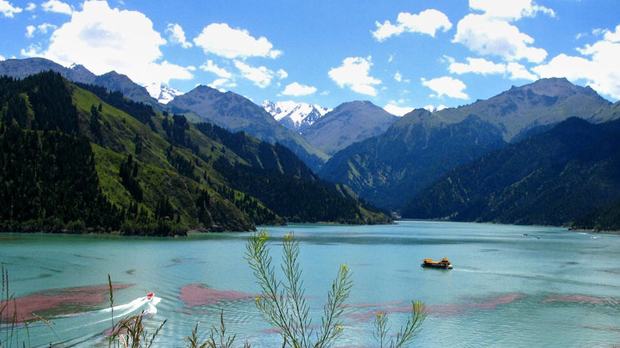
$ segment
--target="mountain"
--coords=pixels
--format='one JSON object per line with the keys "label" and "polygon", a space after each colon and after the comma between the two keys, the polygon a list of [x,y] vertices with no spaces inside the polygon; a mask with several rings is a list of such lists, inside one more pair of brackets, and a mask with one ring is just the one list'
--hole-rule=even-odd
{"label": "mountain", "polygon": [[127,98],[131,100],[149,105],[155,108],[159,108],[160,107],[156,99],[151,96],[145,87],[135,83],[128,77],[126,75],[120,74],[114,71],[112,71],[96,77],[92,84],[103,87],[111,91],[116,91],[122,93]]}
{"label": "mountain", "polygon": [[157,100],[161,104],[167,104],[171,101],[177,96],[184,94],[179,91],[164,84],[157,83],[153,83],[146,86],[145,87],[150,95],[152,97]]}
{"label": "mountain", "polygon": [[276,224],[288,221],[327,221],[353,223],[373,223],[390,221],[386,216],[363,205],[342,187],[321,181],[307,166],[285,147],[262,142],[243,133],[233,133],[213,125],[189,123],[184,116],[161,113],[148,105],[122,98],[118,92],[111,93],[104,87],[69,82],[56,73],[47,72],[20,79],[0,78],[0,181],[7,185],[0,185],[0,229],[12,231],[119,231],[125,234],[153,234],[160,235],[183,234],[189,229],[242,231],[253,229],[256,224]]}
{"label": "mountain", "polygon": [[462,122],[438,128],[424,127],[421,119],[433,119],[430,112],[420,108],[399,120],[383,134],[352,145],[334,155],[325,165],[320,173],[323,178],[335,182],[342,182],[349,186],[363,198],[380,207],[395,210],[407,201],[411,193],[419,191],[447,171],[461,164],[466,163],[490,151],[501,148],[505,144],[500,131],[475,116],[471,116]]}
{"label": "mountain", "polygon": [[319,105],[289,101],[284,101],[274,102],[267,100],[265,100],[262,105],[264,109],[283,125],[288,128],[302,134],[319,119],[326,114],[330,110]]}
{"label": "mountain", "polygon": [[234,188],[250,194],[259,199],[274,210],[278,215],[286,217],[288,221],[306,222],[333,221],[343,223],[365,223],[388,222],[387,218],[382,214],[367,208],[355,199],[349,189],[340,185],[332,185],[323,181],[286,147],[279,144],[272,145],[252,138],[241,132],[234,134],[212,124],[203,123],[196,125],[198,129],[210,138],[220,142],[249,164],[249,166],[240,166],[221,159],[214,163],[214,167],[227,178]]}
{"label": "mountain", "polygon": [[607,111],[612,105],[590,88],[576,86],[564,79],[545,79],[520,87],[515,87],[494,97],[457,108],[447,109],[430,113],[424,110],[416,110],[404,116],[390,127],[384,134],[350,146],[333,156],[323,167],[320,174],[325,180],[346,184],[362,197],[374,205],[387,209],[398,210],[417,193],[457,166],[465,164],[492,151],[537,133],[546,131],[555,124],[574,116],[598,122],[610,119]]}
{"label": "mountain", "polygon": [[98,76],[91,72],[82,65],[73,65],[67,68],[50,60],[43,58],[28,58],[26,59],[11,59],[0,61],[0,76],[7,76],[22,79],[28,76],[47,71],[53,71],[59,73],[65,78],[71,81],[86,84],[97,85],[105,88],[111,91],[121,92],[126,97],[132,100],[150,105],[159,109],[158,101],[151,97],[148,91],[143,87],[133,82],[126,76],[112,71],[103,75]]}
{"label": "mountain", "polygon": [[620,199],[620,120],[599,124],[593,124],[579,118],[570,118],[549,130],[484,156],[477,160],[453,170],[414,197],[402,212],[404,217],[418,218],[447,219],[463,221],[486,221],[521,224],[566,225],[594,228],[620,228],[619,209]]}
{"label": "mountain", "polygon": [[354,101],[342,104],[326,114],[304,131],[303,135],[312,145],[330,155],[334,154],[340,150],[352,144],[383,133],[399,118],[390,114],[383,109],[375,105],[368,101]]}
{"label": "mountain", "polygon": [[167,105],[175,112],[193,113],[204,121],[210,122],[234,132],[243,131],[256,138],[271,143],[279,143],[289,148],[310,167],[315,170],[321,166],[326,159],[326,155],[312,146],[297,133],[281,125],[265,110],[248,99],[232,92],[222,92],[206,86],[199,86],[188,92],[175,98]]}
{"label": "mountain", "polygon": [[514,86],[507,91],[486,100],[479,100],[472,104],[456,108],[445,109],[434,113],[433,123],[437,125],[458,123],[471,115],[475,115],[485,122],[494,126],[502,132],[504,140],[509,142],[534,128],[558,123],[571,117],[577,117],[590,120],[596,112],[609,106],[610,102],[599,96],[591,87],[583,87],[574,85],[564,78],[547,78],[519,87]]}

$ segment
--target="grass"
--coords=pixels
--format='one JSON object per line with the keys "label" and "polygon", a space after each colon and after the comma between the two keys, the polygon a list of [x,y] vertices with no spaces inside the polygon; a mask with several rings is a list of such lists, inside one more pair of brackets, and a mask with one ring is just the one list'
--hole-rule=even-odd
{"label": "grass", "polygon": [[[315,327],[310,316],[310,309],[306,299],[303,274],[299,260],[299,242],[295,240],[293,234],[287,234],[284,239],[281,269],[284,279],[278,279],[269,246],[269,236],[265,231],[254,234],[246,244],[246,259],[262,292],[255,300],[256,307],[262,315],[266,322],[274,326],[281,334],[281,347],[300,348],[325,348],[334,346],[345,331],[344,314],[346,309],[345,305],[353,286],[350,268],[344,264],[340,266],[328,292],[320,325]],[[111,329],[108,341],[108,348],[147,348],[156,347],[157,339],[168,321],[162,321],[154,331],[150,332],[146,329],[144,312],[114,321],[114,295],[111,276],[108,274],[109,300],[111,311]],[[426,317],[424,303],[413,301],[411,307],[410,316],[405,324],[393,333],[390,329],[389,319],[386,313],[380,312],[375,316],[373,336],[380,348],[403,348],[411,344],[419,332]],[[3,265],[2,269],[2,301],[0,301],[0,321],[9,323],[0,327],[0,348],[31,347],[28,332],[28,323],[19,324],[17,316],[7,318],[8,306],[15,303],[9,289],[9,274]],[[237,334],[229,333],[226,327],[223,309],[220,313],[218,325],[211,327],[207,338],[201,342],[198,323],[189,334],[178,344],[190,348],[231,348],[237,346]],[[18,325],[25,325],[26,337],[19,337]],[[250,342],[243,342],[243,348],[250,348]]]}

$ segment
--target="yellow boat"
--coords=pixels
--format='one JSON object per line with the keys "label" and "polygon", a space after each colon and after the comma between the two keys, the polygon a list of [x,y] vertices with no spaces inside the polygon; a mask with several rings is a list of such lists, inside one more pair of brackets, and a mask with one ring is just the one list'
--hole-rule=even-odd
{"label": "yellow boat", "polygon": [[429,268],[450,269],[454,268],[448,258],[444,257],[441,261],[434,261],[433,259],[429,258],[424,259],[422,264],[421,265],[422,267]]}

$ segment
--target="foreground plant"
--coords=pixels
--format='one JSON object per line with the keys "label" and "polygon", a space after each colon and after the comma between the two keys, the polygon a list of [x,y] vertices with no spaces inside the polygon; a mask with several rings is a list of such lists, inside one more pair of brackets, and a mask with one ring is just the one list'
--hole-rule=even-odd
{"label": "foreground plant", "polygon": [[[225,326],[223,309],[220,313],[219,327],[213,326],[211,329],[209,338],[201,344],[198,335],[198,323],[194,328],[191,335],[186,338],[188,344],[187,348],[232,348],[236,339],[236,335],[229,336]],[[246,342],[243,348],[250,348],[250,344]]]}
{"label": "foreground plant", "polygon": [[251,236],[246,249],[246,257],[262,290],[262,294],[256,298],[256,306],[269,323],[279,329],[283,340],[283,346],[298,348],[314,347],[319,348],[331,346],[342,333],[343,327],[342,316],[345,302],[349,296],[352,286],[351,275],[348,267],[344,264],[340,267],[336,277],[331,286],[323,312],[320,328],[315,332],[312,326],[312,321],[309,314],[309,307],[305,297],[305,290],[301,279],[302,273],[298,262],[299,250],[299,244],[294,239],[292,234],[287,234],[284,239],[282,271],[286,280],[282,281],[277,279],[267,245],[268,236],[264,231]]}
{"label": "foreground plant", "polygon": [[166,320],[163,321],[153,334],[149,334],[145,327],[143,320],[144,320],[144,314],[139,314],[122,319],[114,326],[112,334],[110,338],[111,342],[116,342],[116,347],[135,348],[148,348],[152,347],[158,334],[165,324]]}
{"label": "foreground plant", "polygon": [[395,336],[389,332],[388,318],[385,312],[379,312],[375,317],[374,326],[375,330],[374,335],[379,344],[379,348],[398,348],[405,347],[411,343],[417,333],[421,328],[421,326],[427,315],[424,304],[419,301],[413,301],[411,307],[411,315],[406,324],[402,326]]}
{"label": "foreground plant", "polygon": [[112,282],[110,275],[108,273],[108,283],[109,297],[111,316],[112,330],[109,339],[109,347],[138,348],[151,348],[164,325],[166,324],[167,320],[164,320],[152,334],[148,332],[144,324],[145,313],[143,312],[139,314],[123,318],[115,324],[114,321],[114,296]]}

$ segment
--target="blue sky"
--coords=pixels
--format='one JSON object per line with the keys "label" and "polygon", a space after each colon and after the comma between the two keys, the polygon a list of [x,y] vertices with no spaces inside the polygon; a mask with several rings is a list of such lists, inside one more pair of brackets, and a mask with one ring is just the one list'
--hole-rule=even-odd
{"label": "blue sky", "polygon": [[5,58],[35,56],[47,57],[65,65],[79,62],[98,74],[114,69],[142,84],[164,83],[185,92],[199,83],[237,92],[259,103],[264,99],[305,101],[333,107],[344,101],[365,99],[400,113],[412,107],[461,105],[492,96],[514,85],[522,85],[540,77],[563,76],[580,85],[590,85],[613,102],[620,97],[620,15],[617,0],[534,0],[338,1],[188,1],[128,0],[120,1],[0,0],[0,55]]}

